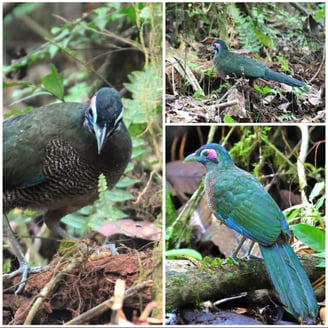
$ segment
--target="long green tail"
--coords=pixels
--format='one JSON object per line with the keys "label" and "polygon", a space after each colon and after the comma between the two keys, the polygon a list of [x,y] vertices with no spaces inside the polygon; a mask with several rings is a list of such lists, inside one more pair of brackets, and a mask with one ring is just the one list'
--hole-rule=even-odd
{"label": "long green tail", "polygon": [[291,247],[288,243],[281,245],[275,244],[268,247],[259,245],[268,271],[274,286],[280,296],[282,303],[288,307],[295,317],[300,317],[304,319],[309,318],[315,318],[318,310],[317,303],[312,287],[307,275],[302,266],[298,258]]}
{"label": "long green tail", "polygon": [[276,72],[271,70],[272,69],[267,69],[265,72],[263,79],[273,80],[278,82],[287,84],[294,87],[303,87],[307,85],[303,82],[294,78],[281,73]]}

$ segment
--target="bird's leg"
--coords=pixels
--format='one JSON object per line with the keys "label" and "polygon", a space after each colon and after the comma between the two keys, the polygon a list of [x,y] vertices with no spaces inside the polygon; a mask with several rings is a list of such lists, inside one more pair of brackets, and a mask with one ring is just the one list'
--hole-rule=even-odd
{"label": "bird's leg", "polygon": [[255,243],[254,241],[251,241],[251,243],[245,256],[245,258],[249,259],[253,257],[251,254],[252,251],[254,247]]}
{"label": "bird's leg", "polygon": [[[251,254],[252,251],[255,245],[255,242],[253,241],[252,240],[248,248],[247,254],[241,257],[242,258],[251,259],[249,258],[259,259],[260,257],[255,256]],[[244,244],[247,238],[243,236],[237,247],[235,248],[230,257],[234,259],[236,259],[236,257],[241,248]]]}
{"label": "bird's leg", "polygon": [[245,241],[246,241],[246,237],[243,236],[241,240],[237,246],[233,251],[230,257],[233,259],[236,259],[238,253],[242,247]]}
{"label": "bird's leg", "polygon": [[[241,258],[249,259],[247,260],[252,259],[262,259],[261,257],[254,255],[251,254],[253,249],[255,245],[255,241],[251,240],[250,241],[250,245],[249,245],[247,253]],[[243,237],[243,238],[247,239],[244,237]]]}
{"label": "bird's leg", "polygon": [[230,262],[231,261],[236,265],[238,265],[239,264],[237,260],[237,255],[244,243],[246,239],[247,238],[243,236],[241,240],[237,246],[233,251],[229,257],[227,258],[226,258],[225,262],[228,262],[230,258]]}
{"label": "bird's leg", "polygon": [[113,256],[115,256],[119,255],[119,251],[118,253],[115,243],[107,243],[109,244],[104,244],[104,247],[110,250],[111,251]]}
{"label": "bird's leg", "polygon": [[8,242],[19,263],[19,268],[16,270],[8,274],[2,275],[10,279],[14,277],[19,274],[22,274],[22,277],[18,287],[15,292],[16,296],[19,292],[20,294],[24,287],[29,273],[34,272],[39,272],[43,269],[41,266],[30,268],[26,260],[22,249],[14,234],[7,218],[4,214],[3,225],[3,235],[8,238]]}
{"label": "bird's leg", "polygon": [[62,209],[58,209],[60,210],[55,210],[49,211],[44,214],[44,221],[49,230],[57,236],[61,237],[62,239],[69,240],[76,240],[76,239],[59,226],[61,218],[65,216],[67,213]]}
{"label": "bird's leg", "polygon": [[243,256],[247,259],[260,259],[262,258],[251,254],[252,251],[255,245],[255,241],[251,241],[251,243],[245,256]]}
{"label": "bird's leg", "polygon": [[[63,210],[59,210],[55,211],[48,211],[44,216],[44,221],[51,232],[57,235],[66,240],[78,240],[78,239],[72,236],[59,226],[60,222],[60,219],[66,215],[66,212]],[[119,254],[114,243],[109,243],[104,245],[104,247],[110,249],[112,253],[112,255],[119,255]]]}
{"label": "bird's leg", "polygon": [[[237,256],[238,253],[244,244],[247,238],[243,236],[236,248],[233,251],[230,257],[235,264],[238,264],[238,261],[236,260]],[[251,254],[253,248],[256,242],[252,241],[245,256],[240,257],[243,259],[244,258],[248,259],[253,258],[253,256]],[[259,258],[255,256],[254,257],[255,258]]]}

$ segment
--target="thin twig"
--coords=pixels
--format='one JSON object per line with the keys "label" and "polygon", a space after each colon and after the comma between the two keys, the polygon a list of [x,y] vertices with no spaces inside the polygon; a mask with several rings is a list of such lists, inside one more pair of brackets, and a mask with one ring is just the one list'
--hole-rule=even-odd
{"label": "thin twig", "polygon": [[[96,316],[100,315],[106,311],[111,308],[114,300],[114,297],[112,297],[108,300],[107,300],[93,308],[73,319],[64,324],[65,325],[73,325],[84,324]],[[128,298],[136,294],[141,290],[145,288],[150,287],[152,286],[153,282],[152,280],[148,280],[146,281],[129,288],[124,294],[124,299]]]}

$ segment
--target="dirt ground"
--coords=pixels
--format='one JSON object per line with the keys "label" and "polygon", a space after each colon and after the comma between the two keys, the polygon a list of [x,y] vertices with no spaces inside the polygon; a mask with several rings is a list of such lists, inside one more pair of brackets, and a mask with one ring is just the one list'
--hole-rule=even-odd
{"label": "dirt ground", "polygon": [[[151,252],[138,252],[132,249],[125,254],[113,256],[108,251],[98,247],[88,252],[85,244],[80,242],[64,254],[58,254],[43,272],[30,275],[22,293],[18,295],[13,294],[22,277],[18,276],[12,279],[5,279],[3,289],[3,325],[37,324],[42,325],[62,324],[74,319],[76,324],[101,324],[113,322],[113,315],[119,310],[119,317],[125,320],[138,322],[139,315],[152,300],[151,294],[153,282],[152,271],[153,261]],[[124,282],[125,286],[125,292],[121,290],[124,300],[124,305],[118,306],[114,295],[117,281]],[[91,311],[96,307],[103,303],[105,304],[99,310]],[[83,314],[91,310],[90,314],[84,317],[79,316]]]}
{"label": "dirt ground", "polygon": [[[306,66],[296,63],[290,57],[290,67],[292,71],[299,72],[303,80],[308,84],[308,88],[295,88],[272,81],[267,81],[260,79],[250,81],[242,78],[238,79],[231,77],[224,80],[217,77],[213,64],[214,53],[209,50],[212,40],[207,40],[201,43],[196,42],[185,49],[168,54],[166,61],[166,113],[166,123],[178,124],[183,123],[299,123],[325,123],[325,79],[324,58],[314,61],[311,66]],[[278,63],[263,63],[273,70],[279,72],[280,68]],[[253,88],[254,81],[257,86],[257,90]],[[252,53],[246,55],[252,58]]]}

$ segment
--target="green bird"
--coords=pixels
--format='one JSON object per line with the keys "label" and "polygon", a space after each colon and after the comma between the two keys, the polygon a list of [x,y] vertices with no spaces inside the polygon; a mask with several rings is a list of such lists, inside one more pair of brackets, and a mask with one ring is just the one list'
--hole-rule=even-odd
{"label": "green bird", "polygon": [[286,306],[296,318],[309,319],[316,318],[318,309],[316,299],[310,282],[298,258],[289,244],[290,231],[285,217],[276,203],[254,176],[247,172],[235,166],[232,159],[226,149],[220,145],[215,143],[205,145],[185,158],[186,162],[196,161],[201,163],[206,167],[205,190],[209,207],[219,220],[242,235],[258,243],[264,259],[265,264],[274,286],[280,296],[281,302]]}
{"label": "green bird", "polygon": [[293,87],[303,87],[307,85],[301,81],[281,73],[278,73],[270,69],[263,64],[253,59],[247,57],[243,55],[230,52],[225,42],[221,40],[218,40],[213,43],[214,53],[215,51],[214,60],[214,66],[219,76],[223,79],[228,75],[231,77],[244,77],[248,78],[253,79],[261,78],[265,80],[272,80],[289,85]]}
{"label": "green bird", "polygon": [[[123,120],[123,108],[119,92],[112,88],[104,87],[97,91],[90,101],[79,103],[67,103],[53,104],[35,109],[27,113],[13,117],[3,122],[3,208],[5,213],[15,208],[40,210],[44,212],[43,219],[49,229],[56,235],[66,239],[72,238],[59,224],[62,217],[94,202],[98,197],[98,180],[100,173],[105,176],[108,188],[112,188],[117,182],[123,173],[130,160],[132,149],[131,139]],[[20,263],[20,268],[16,273],[22,273],[26,278],[28,269],[20,250],[11,233],[9,224],[4,221],[4,230],[8,235]]]}

